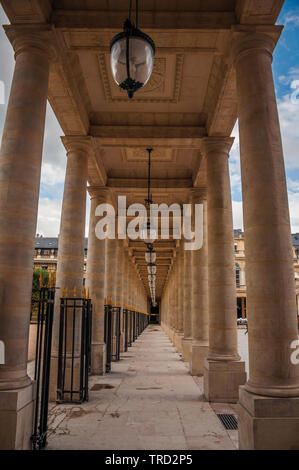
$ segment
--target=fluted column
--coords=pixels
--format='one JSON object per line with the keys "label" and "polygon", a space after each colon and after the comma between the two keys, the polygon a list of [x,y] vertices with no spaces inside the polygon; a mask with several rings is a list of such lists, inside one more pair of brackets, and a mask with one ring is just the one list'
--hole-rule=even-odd
{"label": "fluted column", "polygon": [[208,302],[208,261],[207,257],[208,253],[207,222],[207,194],[206,189],[193,191],[193,204],[202,204],[203,208],[203,246],[198,250],[192,251],[192,320],[192,335],[193,339],[191,348],[190,361],[190,369],[191,375],[203,375],[204,371],[204,362],[208,352],[209,321]]}
{"label": "fluted column", "polygon": [[[83,285],[86,204],[87,175],[88,169],[89,139],[84,137],[63,137],[62,140],[67,151],[67,162],[60,227],[58,246],[58,256],[56,278],[56,284],[57,292],[55,300],[55,307],[53,327],[53,336],[51,360],[50,395],[51,401],[56,399],[60,318],[60,300],[63,290],[67,288],[68,296],[81,296]],[[68,356],[65,377],[65,388],[68,389],[68,383],[71,379],[71,363],[73,326],[72,322],[68,322],[66,351]],[[74,362],[79,364],[81,343],[81,320],[79,312],[76,316],[75,326],[74,352],[75,358]],[[74,388],[79,387],[80,373],[79,365],[77,365],[73,379]]]}
{"label": "fluted column", "polygon": [[95,216],[96,209],[100,204],[104,204],[110,201],[109,192],[108,188],[97,188],[89,187],[88,189],[91,199],[88,246],[87,268],[86,277],[86,287],[89,291],[93,307],[92,330],[91,361],[91,370],[92,374],[97,374],[101,375],[105,373],[106,355],[106,348],[104,338],[104,309],[105,287],[105,248],[106,240],[99,240],[96,235],[95,229],[99,218]]}
{"label": "fluted column", "polygon": [[192,341],[192,335],[191,312],[191,297],[192,287],[191,264],[191,250],[184,250],[184,244],[183,246],[183,260],[184,264],[183,277],[183,287],[184,285],[183,296],[184,301],[183,308],[183,322],[184,336],[182,340],[182,355],[184,361],[189,362],[191,345]]}
{"label": "fluted column", "polygon": [[[36,229],[41,165],[49,74],[49,68],[51,47],[41,35],[16,35],[10,36],[14,48],[16,61],[2,139],[0,162],[0,339],[5,344],[5,364],[0,366],[0,449],[27,449],[31,448],[30,433],[32,424],[34,392],[31,381],[27,374],[27,358],[31,300],[34,244]],[[12,31],[10,26],[7,31]]]}
{"label": "fluted column", "polygon": [[208,357],[205,362],[204,377],[205,396],[210,401],[236,402],[238,398],[238,387],[246,381],[245,365],[239,358],[237,344],[236,303],[236,296],[234,244],[231,195],[228,162],[229,153],[234,139],[222,137],[207,137],[202,140],[202,151],[206,158],[207,166],[208,239],[209,313],[209,348]]}
{"label": "fluted column", "polygon": [[[239,115],[242,180],[245,238],[247,293],[247,306],[249,329],[249,380],[240,391],[240,448],[245,449],[291,449],[298,448],[299,436],[299,365],[291,361],[292,343],[298,339],[294,274],[287,190],[279,121],[271,64],[273,51],[275,44],[272,38],[263,34],[251,33],[236,33],[234,47]],[[269,433],[262,431],[267,428]]]}

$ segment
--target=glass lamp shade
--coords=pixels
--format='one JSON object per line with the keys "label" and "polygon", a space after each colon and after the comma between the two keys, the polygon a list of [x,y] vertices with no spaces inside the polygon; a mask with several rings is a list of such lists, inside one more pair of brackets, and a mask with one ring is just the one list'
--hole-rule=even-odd
{"label": "glass lamp shade", "polygon": [[154,251],[147,251],[145,254],[145,259],[147,263],[155,263],[156,259],[156,252]]}
{"label": "glass lamp shade", "polygon": [[111,68],[113,77],[118,86],[127,91],[129,98],[132,98],[136,91],[147,83],[151,75],[153,68],[155,49],[155,45],[151,38],[138,29],[133,26],[128,19],[124,26],[124,32],[117,35],[112,39],[110,47],[111,51]]}
{"label": "glass lamp shade", "polygon": [[153,244],[158,237],[158,232],[156,228],[151,226],[151,225],[150,221],[148,221],[142,226],[141,231],[141,239],[147,244]]}
{"label": "glass lamp shade", "polygon": [[155,264],[150,263],[150,265],[149,263],[147,267],[148,271],[148,274],[156,274],[157,270],[157,268]]}

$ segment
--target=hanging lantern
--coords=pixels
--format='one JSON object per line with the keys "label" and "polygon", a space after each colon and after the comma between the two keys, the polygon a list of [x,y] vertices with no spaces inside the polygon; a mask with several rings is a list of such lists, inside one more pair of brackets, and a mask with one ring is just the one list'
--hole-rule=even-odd
{"label": "hanging lantern", "polygon": [[147,244],[153,244],[158,237],[158,232],[156,228],[151,226],[151,225],[150,221],[148,221],[142,226],[141,231],[141,239]]}
{"label": "hanging lantern", "polygon": [[145,259],[148,264],[151,263],[155,263],[156,261],[156,252],[152,249],[147,251],[146,251],[145,255]]}
{"label": "hanging lantern", "polygon": [[148,274],[156,274],[157,270],[157,268],[155,264],[153,263],[149,263],[147,267],[148,271]]}
{"label": "hanging lantern", "polygon": [[111,68],[113,77],[118,86],[127,92],[130,99],[133,98],[134,93],[145,85],[148,81],[152,73],[155,53],[155,45],[152,39],[138,28],[138,0],[136,0],[136,24],[134,25],[131,21],[132,0],[130,2],[129,18],[124,22],[124,31],[116,35],[112,40],[110,45],[111,57]]}

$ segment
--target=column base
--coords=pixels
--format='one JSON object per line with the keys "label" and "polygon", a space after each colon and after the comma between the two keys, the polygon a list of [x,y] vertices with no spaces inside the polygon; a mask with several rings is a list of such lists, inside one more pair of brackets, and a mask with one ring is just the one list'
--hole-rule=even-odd
{"label": "column base", "polygon": [[192,338],[184,338],[183,336],[182,341],[182,353],[183,361],[188,362],[189,362],[190,358],[191,348],[192,342]]}
{"label": "column base", "polygon": [[204,373],[204,364],[205,360],[208,355],[209,345],[208,346],[208,341],[203,341],[199,342],[196,342],[192,343],[191,347],[190,358],[190,371],[191,375],[198,376],[202,376]]}
{"label": "column base", "polygon": [[91,374],[94,375],[103,375],[105,374],[106,366],[106,344],[104,343],[93,343],[91,346]]}
{"label": "column base", "polygon": [[33,381],[30,385],[24,388],[15,390],[0,391],[0,450],[32,450],[32,443],[30,439],[33,432],[34,406],[35,404],[35,384]]}
{"label": "column base", "polygon": [[205,359],[204,368],[204,393],[206,398],[209,402],[230,403],[237,403],[239,399],[239,386],[244,385],[246,381],[245,362],[241,361],[214,361],[210,359]]}
{"label": "column base", "polygon": [[258,395],[249,392],[242,386],[239,391],[238,417],[239,429],[239,449],[244,450],[299,450],[299,397],[295,398],[277,398]]}

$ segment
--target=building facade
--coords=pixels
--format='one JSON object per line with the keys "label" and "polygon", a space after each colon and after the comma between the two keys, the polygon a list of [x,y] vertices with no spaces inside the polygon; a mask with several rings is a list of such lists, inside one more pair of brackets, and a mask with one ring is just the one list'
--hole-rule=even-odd
{"label": "building facade", "polygon": [[[234,249],[236,273],[237,311],[237,318],[246,318],[246,262],[245,249],[244,232],[241,230],[234,230]],[[56,272],[58,256],[58,238],[48,238],[37,235],[35,240],[34,261],[34,269],[44,269],[49,271]],[[294,272],[296,287],[296,298],[297,312],[299,317],[299,234],[292,234],[292,243],[294,267]],[[88,239],[85,239],[84,256],[84,278],[83,282],[85,283],[86,275],[87,251],[87,247]]]}

